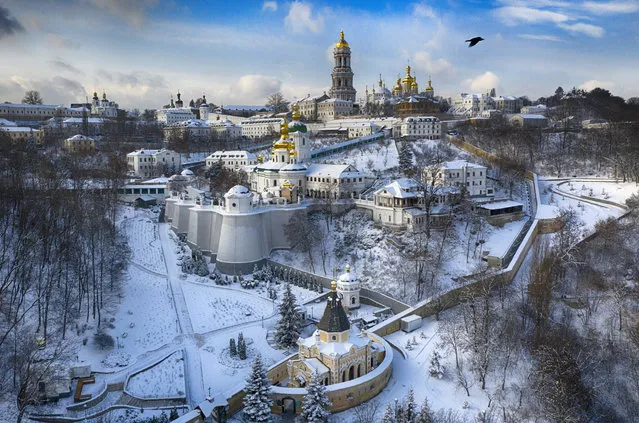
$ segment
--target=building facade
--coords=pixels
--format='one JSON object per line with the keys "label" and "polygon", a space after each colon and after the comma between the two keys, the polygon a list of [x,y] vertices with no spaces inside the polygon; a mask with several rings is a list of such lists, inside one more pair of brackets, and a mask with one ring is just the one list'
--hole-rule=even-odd
{"label": "building facade", "polygon": [[363,173],[351,165],[315,164],[310,164],[305,174],[306,182],[306,196],[313,198],[328,199],[340,199],[356,197],[364,190],[366,186]]}
{"label": "building facade", "polygon": [[353,85],[353,73],[351,67],[351,51],[348,42],[345,40],[343,31],[341,31],[339,40],[335,45],[333,53],[334,57],[334,67],[332,73],[332,84],[329,93],[331,98],[349,101],[353,104],[356,100],[356,91]]}
{"label": "building facade", "polygon": [[130,173],[136,176],[144,178],[154,177],[159,175],[178,172],[181,168],[181,157],[179,153],[169,150],[164,149],[160,150],[154,150],[142,149],[127,154],[127,166]]}
{"label": "building facade", "polygon": [[398,101],[395,105],[395,110],[396,116],[402,119],[411,116],[421,116],[433,114],[440,112],[440,103],[430,97],[419,95],[413,95]]}
{"label": "building facade", "polygon": [[254,154],[247,151],[217,151],[207,157],[205,162],[207,170],[217,163],[221,163],[222,166],[228,169],[235,170],[239,170],[246,166],[253,166],[258,164],[257,158]]}
{"label": "building facade", "polygon": [[336,98],[332,98],[321,101],[317,105],[317,119],[321,121],[330,121],[342,116],[349,116],[353,114],[353,102]]}
{"label": "building facade", "polygon": [[91,105],[91,115],[95,117],[115,119],[118,114],[118,104],[112,101],[109,101],[107,98],[106,92],[103,92],[101,101],[98,97],[97,92],[94,92]]}
{"label": "building facade", "polygon": [[71,153],[91,153],[95,152],[95,139],[79,134],[66,139],[64,140],[64,146],[67,151]]}
{"label": "building facade", "polygon": [[468,162],[464,160],[443,162],[437,169],[424,169],[424,176],[425,180],[432,181],[435,186],[455,187],[466,192],[467,195],[472,197],[477,196],[494,196],[494,189],[492,185],[487,184],[487,167],[482,165]]}
{"label": "building facade", "polygon": [[74,117],[81,118],[84,114],[88,114],[89,110],[83,107],[77,108],[73,108],[56,105],[41,105],[0,103],[0,118],[1,118],[21,124],[38,124],[55,117],[61,118]]}
{"label": "building facade", "polygon": [[417,116],[413,117],[408,117],[403,120],[401,124],[400,131],[401,137],[416,139],[426,139],[433,140],[441,138],[441,125],[440,121],[437,117],[429,116]]}
{"label": "building facade", "polygon": [[241,133],[242,137],[251,138],[262,138],[272,136],[280,131],[280,126],[283,122],[283,118],[265,118],[252,118],[241,121],[240,125],[241,127]]}

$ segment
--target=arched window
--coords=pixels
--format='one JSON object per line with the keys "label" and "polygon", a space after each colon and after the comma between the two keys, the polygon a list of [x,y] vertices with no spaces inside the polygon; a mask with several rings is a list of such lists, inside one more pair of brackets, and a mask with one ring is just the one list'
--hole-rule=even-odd
{"label": "arched window", "polygon": [[355,297],[351,297],[351,304],[355,304],[356,300]]}

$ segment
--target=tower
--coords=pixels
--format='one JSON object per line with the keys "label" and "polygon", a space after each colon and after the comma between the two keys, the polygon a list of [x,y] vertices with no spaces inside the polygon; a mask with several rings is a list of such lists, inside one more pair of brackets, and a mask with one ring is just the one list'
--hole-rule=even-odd
{"label": "tower", "polygon": [[181,99],[181,94],[178,89],[177,96],[177,102],[176,100],[175,104],[177,108],[182,108],[183,106],[183,101]]}
{"label": "tower", "polygon": [[207,103],[205,95],[203,93],[202,103],[199,107],[200,115],[200,119],[205,121],[209,119],[210,108],[208,104]]}
{"label": "tower", "polygon": [[337,284],[337,292],[342,299],[344,307],[350,310],[360,307],[360,283],[355,273],[351,271],[350,265],[347,264],[344,272],[339,278]]}
{"label": "tower", "polygon": [[351,51],[348,42],[344,39],[344,31],[340,31],[340,40],[335,44],[334,53],[334,68],[332,72],[332,86],[329,92],[330,97],[355,102],[356,97],[356,91],[353,86],[353,73],[351,67]]}

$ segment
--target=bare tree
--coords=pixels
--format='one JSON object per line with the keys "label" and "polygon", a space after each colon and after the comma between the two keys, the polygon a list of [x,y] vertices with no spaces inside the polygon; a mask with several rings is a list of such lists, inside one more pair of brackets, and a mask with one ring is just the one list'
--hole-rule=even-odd
{"label": "bare tree", "polygon": [[22,103],[25,104],[38,105],[43,104],[43,100],[39,92],[40,91],[33,90],[30,90],[26,91],[25,95],[22,100]]}
{"label": "bare tree", "polygon": [[281,92],[277,92],[272,94],[267,97],[266,102],[266,106],[271,108],[275,113],[283,112],[287,111],[289,106],[290,102],[285,99]]}

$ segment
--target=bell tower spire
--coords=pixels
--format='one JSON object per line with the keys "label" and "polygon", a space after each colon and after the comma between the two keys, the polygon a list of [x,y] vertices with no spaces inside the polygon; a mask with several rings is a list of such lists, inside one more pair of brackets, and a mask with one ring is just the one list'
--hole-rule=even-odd
{"label": "bell tower spire", "polygon": [[350,47],[344,36],[343,29],[340,33],[340,37],[334,48],[334,68],[332,72],[332,85],[329,93],[330,97],[355,102],[356,97],[356,91],[353,85],[353,73],[351,67],[351,52]]}

